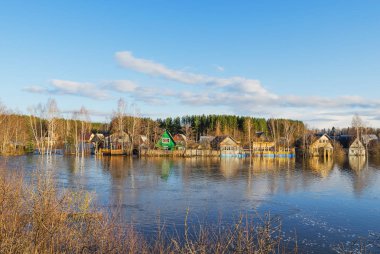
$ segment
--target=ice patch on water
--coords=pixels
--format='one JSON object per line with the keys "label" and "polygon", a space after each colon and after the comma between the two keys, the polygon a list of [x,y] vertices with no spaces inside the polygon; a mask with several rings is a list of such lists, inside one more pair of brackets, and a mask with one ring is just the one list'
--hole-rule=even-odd
{"label": "ice patch on water", "polygon": [[[352,232],[352,230],[346,227],[330,225],[328,222],[321,217],[314,216],[298,213],[288,217],[290,219],[295,220],[307,229],[310,228],[314,231],[316,231],[314,239],[305,238],[301,240],[298,238],[298,242],[301,246],[310,247],[317,247],[328,248],[338,253],[380,253],[380,232],[368,231],[368,235],[366,237],[360,236],[356,233]],[[291,240],[295,241],[295,237]]]}

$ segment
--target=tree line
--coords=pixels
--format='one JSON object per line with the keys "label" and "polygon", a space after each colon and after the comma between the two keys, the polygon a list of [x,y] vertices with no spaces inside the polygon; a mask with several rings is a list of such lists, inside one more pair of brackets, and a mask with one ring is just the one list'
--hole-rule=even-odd
{"label": "tree line", "polygon": [[58,148],[64,148],[74,154],[84,154],[85,143],[91,133],[101,133],[105,135],[120,132],[128,133],[133,143],[139,143],[139,137],[143,135],[147,137],[148,146],[153,147],[161,135],[164,129],[168,129],[173,135],[178,133],[185,134],[189,141],[198,142],[201,136],[209,136],[228,135],[240,141],[242,145],[248,145],[254,140],[259,139],[259,133],[276,142],[282,142],[288,146],[292,146],[298,137],[302,137],[306,129],[302,121],[283,119],[268,119],[245,116],[227,115],[188,115],[180,117],[157,119],[142,117],[139,110],[135,105],[126,103],[123,99],[119,100],[116,108],[113,112],[109,123],[96,123],[91,121],[89,112],[84,106],[67,117],[63,117],[55,100],[49,99],[46,103],[33,106],[28,109],[28,115],[19,114],[8,109],[1,103],[0,108],[0,154],[15,154],[25,152],[31,152],[36,150],[42,153],[51,153]]}
{"label": "tree line", "polygon": [[210,136],[229,135],[247,145],[254,140],[259,138],[258,133],[262,134],[271,139],[277,141],[285,138],[289,145],[293,144],[297,137],[301,137],[305,130],[305,126],[302,121],[286,119],[274,119],[256,118],[247,116],[225,115],[186,115],[188,116],[160,119],[157,120],[159,124],[160,128],[167,129],[172,133],[181,133],[185,135],[191,140],[198,141],[201,136]]}

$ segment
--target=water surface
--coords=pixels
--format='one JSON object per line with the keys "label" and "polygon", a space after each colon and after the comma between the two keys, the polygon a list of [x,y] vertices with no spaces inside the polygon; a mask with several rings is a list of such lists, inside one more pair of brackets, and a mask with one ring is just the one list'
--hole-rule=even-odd
{"label": "water surface", "polygon": [[127,221],[134,224],[144,235],[154,234],[158,223],[181,230],[188,210],[190,222],[208,224],[236,222],[240,215],[256,217],[270,212],[271,216],[281,218],[284,237],[293,242],[296,236],[298,244],[303,252],[333,252],[339,243],[350,245],[359,239],[365,238],[367,247],[376,252],[380,252],[380,165],[379,161],[354,159],[339,161],[314,159],[310,160],[278,159],[191,158],[185,159],[153,158],[109,157],[100,158],[92,157],[81,158],[60,156],[47,157],[33,156],[0,158],[0,166],[9,170],[21,170],[26,177],[38,169],[52,171],[59,188],[84,189],[94,193],[98,204],[108,209],[119,209]]}

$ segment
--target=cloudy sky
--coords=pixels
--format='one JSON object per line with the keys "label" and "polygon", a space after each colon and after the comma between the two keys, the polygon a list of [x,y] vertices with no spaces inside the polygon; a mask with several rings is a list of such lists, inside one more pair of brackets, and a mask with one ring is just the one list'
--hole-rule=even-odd
{"label": "cloudy sky", "polygon": [[233,114],[263,117],[287,117],[303,120],[313,127],[349,126],[353,114],[358,113],[371,126],[380,128],[380,1],[321,0],[317,1],[153,1],[14,1],[0,2],[0,101],[16,111],[27,112],[28,107],[54,98],[63,112],[70,112],[79,109],[82,105],[91,110],[93,120],[107,121],[119,98],[124,98],[128,103],[137,105],[141,114],[152,117],[179,116],[187,114]]}

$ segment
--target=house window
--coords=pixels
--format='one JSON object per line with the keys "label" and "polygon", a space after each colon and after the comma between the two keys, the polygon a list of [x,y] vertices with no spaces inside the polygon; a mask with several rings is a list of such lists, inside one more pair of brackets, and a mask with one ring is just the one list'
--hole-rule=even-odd
{"label": "house window", "polygon": [[168,138],[162,138],[162,143],[167,143],[165,144],[170,143],[170,139]]}

